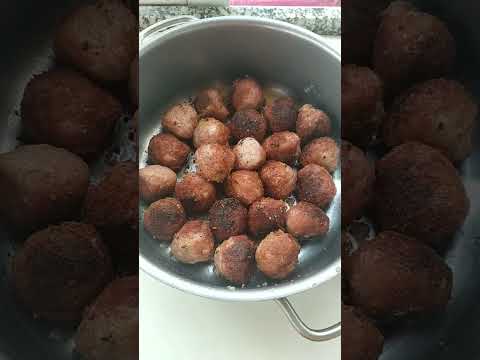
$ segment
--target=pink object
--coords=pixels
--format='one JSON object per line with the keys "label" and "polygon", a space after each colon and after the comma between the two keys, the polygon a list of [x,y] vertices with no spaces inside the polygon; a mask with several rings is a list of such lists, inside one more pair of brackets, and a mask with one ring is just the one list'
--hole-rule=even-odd
{"label": "pink object", "polygon": [[230,0],[230,6],[289,6],[296,7],[300,6],[307,7],[328,7],[341,6],[341,0]]}

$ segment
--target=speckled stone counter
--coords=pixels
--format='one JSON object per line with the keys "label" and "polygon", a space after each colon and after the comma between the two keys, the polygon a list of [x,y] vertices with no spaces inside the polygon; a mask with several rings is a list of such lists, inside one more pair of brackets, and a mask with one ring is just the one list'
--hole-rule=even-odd
{"label": "speckled stone counter", "polygon": [[320,35],[339,36],[341,31],[341,9],[336,7],[314,8],[260,7],[233,7],[229,8],[215,7],[197,7],[175,6],[140,6],[140,29],[143,29],[159,21],[179,15],[189,15],[201,18],[231,15],[257,16],[270,18],[284,21],[301,26]]}

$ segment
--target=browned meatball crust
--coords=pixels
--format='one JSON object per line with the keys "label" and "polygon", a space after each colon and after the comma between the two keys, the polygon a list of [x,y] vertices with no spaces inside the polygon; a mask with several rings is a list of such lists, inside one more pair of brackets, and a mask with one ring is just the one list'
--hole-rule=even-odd
{"label": "browned meatball crust", "polygon": [[171,194],[175,189],[177,178],[175,172],[168,168],[160,165],[151,165],[139,170],[139,189],[140,197],[145,201],[149,203],[153,202]]}
{"label": "browned meatball crust", "polygon": [[264,98],[263,91],[259,83],[255,80],[251,78],[243,78],[235,81],[233,87],[232,104],[236,111],[247,109],[258,109],[264,102]]}
{"label": "browned meatball crust", "polygon": [[188,213],[196,213],[208,211],[215,201],[216,199],[216,190],[214,186],[199,175],[190,173],[185,175],[181,180],[177,182],[175,189],[176,198],[180,201]]}
{"label": "browned meatball crust", "polygon": [[218,89],[212,88],[207,89],[199,93],[195,100],[195,107],[199,113],[200,117],[211,117],[224,122],[229,115],[229,111],[225,105],[223,97],[221,93]]}
{"label": "browned meatball crust", "polygon": [[248,225],[250,233],[255,236],[263,236],[275,230],[280,229],[285,230],[285,222],[287,210],[287,206],[284,201],[271,198],[261,198],[261,199],[251,204],[248,213]]}
{"label": "browned meatball crust", "polygon": [[325,168],[315,164],[309,164],[298,172],[297,189],[299,200],[312,203],[322,208],[326,208],[332,201],[336,194],[336,187],[332,177]]}
{"label": "browned meatball crust", "polygon": [[232,137],[235,141],[239,141],[247,137],[253,137],[258,141],[262,141],[265,137],[267,129],[267,123],[265,119],[262,114],[253,109],[244,109],[236,112],[232,118],[228,125],[231,131]]}
{"label": "browned meatball crust", "polygon": [[248,206],[255,201],[263,197],[264,191],[262,182],[257,172],[245,170],[239,170],[231,173],[229,177],[227,178],[225,186],[225,192],[227,196],[236,198],[245,205]]}
{"label": "browned meatball crust", "polygon": [[241,140],[234,146],[233,151],[236,157],[235,168],[245,170],[256,170],[264,164],[266,160],[266,153],[261,144],[257,140],[252,137],[248,137]]}
{"label": "browned meatball crust", "polygon": [[288,232],[295,237],[307,239],[318,236],[323,236],[329,231],[330,222],[328,217],[323,210],[313,204],[307,202],[301,201],[288,210],[286,217],[286,224]]}
{"label": "browned meatball crust", "polygon": [[193,135],[193,143],[195,148],[199,148],[201,145],[215,143],[223,145],[228,145],[230,134],[230,129],[225,125],[221,122],[215,119],[210,117],[210,118],[201,119],[196,128]]}
{"label": "browned meatball crust", "polygon": [[269,127],[272,132],[277,132],[291,130],[295,130],[296,123],[297,117],[297,111],[296,107],[295,102],[291,97],[282,97],[274,100],[266,105],[263,112],[264,116],[268,123]]}
{"label": "browned meatball crust", "polygon": [[266,194],[275,199],[286,199],[295,189],[297,181],[297,172],[293,168],[286,164],[279,161],[268,161],[262,168],[260,172],[260,176],[263,183]]}
{"label": "browned meatball crust", "polygon": [[316,108],[309,104],[305,104],[299,109],[296,122],[296,134],[301,138],[302,143],[306,143],[316,137],[330,136],[331,130],[331,121],[328,115],[324,112]]}
{"label": "browned meatball crust", "polygon": [[331,138],[327,137],[323,137],[314,140],[305,146],[303,149],[300,159],[302,166],[305,166],[309,164],[315,164],[319,165],[323,167],[331,173],[332,173],[336,170],[340,154],[340,150],[335,140]]}
{"label": "browned meatball crust", "polygon": [[175,171],[180,170],[185,164],[191,150],[189,146],[176,138],[176,137],[170,134],[165,134],[161,133],[156,135],[150,139],[148,150],[148,158],[150,163],[156,165],[162,165],[170,168]]}
{"label": "browned meatball crust", "polygon": [[209,211],[210,226],[217,241],[220,242],[232,236],[243,234],[247,228],[247,217],[248,213],[246,208],[241,203],[239,200],[232,198],[224,198],[215,202]]}
{"label": "browned meatball crust", "polygon": [[212,259],[215,247],[214,237],[210,229],[209,222],[202,220],[193,220],[185,223],[179,231],[175,235],[171,244],[171,253],[178,261],[189,264],[193,264],[201,262],[206,262]]}
{"label": "browned meatball crust", "polygon": [[191,104],[187,103],[180,103],[170,108],[165,114],[162,119],[162,124],[164,129],[179,138],[183,140],[187,140],[193,138],[194,131],[197,126],[198,122],[198,115],[195,109]]}
{"label": "browned meatball crust", "polygon": [[185,211],[181,203],[177,199],[171,198],[164,198],[153,203],[144,211],[144,224],[145,230],[157,240],[166,241],[171,241],[175,233],[183,226],[186,221],[186,216]]}
{"label": "browned meatball crust", "polygon": [[198,174],[209,181],[216,182],[223,182],[230,173],[234,166],[235,162],[235,155],[231,149],[227,146],[218,144],[205,144],[198,148],[195,153],[195,160],[198,167]]}
{"label": "browned meatball crust", "polygon": [[301,152],[300,143],[300,139],[297,134],[287,131],[275,133],[274,134],[265,139],[262,145],[267,155],[267,160],[275,160],[283,162],[290,164],[294,164],[298,158]]}

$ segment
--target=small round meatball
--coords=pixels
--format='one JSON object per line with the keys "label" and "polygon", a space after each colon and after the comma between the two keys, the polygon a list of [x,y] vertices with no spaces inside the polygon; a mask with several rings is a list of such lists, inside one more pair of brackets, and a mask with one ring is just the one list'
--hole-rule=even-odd
{"label": "small round meatball", "polygon": [[150,163],[161,165],[168,167],[175,171],[180,170],[185,164],[191,150],[189,146],[179,140],[174,136],[170,134],[165,134],[158,134],[151,138],[148,147],[148,158]]}
{"label": "small round meatball", "polygon": [[255,201],[263,197],[264,191],[262,182],[257,172],[245,170],[239,170],[231,173],[226,182],[225,187],[225,191],[227,196],[233,197],[241,201],[244,205],[248,206]]}
{"label": "small round meatball", "polygon": [[164,129],[181,139],[186,140],[193,138],[194,131],[197,126],[198,122],[198,115],[195,109],[191,104],[187,103],[182,103],[174,106],[169,109],[165,114],[162,120],[162,124]]}
{"label": "small round meatball", "polygon": [[325,235],[329,229],[329,218],[322,209],[308,202],[301,201],[292,207],[287,213],[286,224],[288,232],[295,237],[308,239],[313,237]]}
{"label": "small round meatball", "polygon": [[305,104],[299,109],[296,122],[296,134],[301,138],[302,143],[306,143],[312,139],[318,137],[329,136],[331,132],[331,121],[328,115],[324,112],[318,109],[309,104]]}
{"label": "small round meatball", "polygon": [[175,193],[176,197],[183,205],[187,213],[196,213],[208,211],[216,199],[216,190],[214,186],[203,178],[197,174],[190,173],[186,175],[179,181],[177,183],[175,187]]}
{"label": "small round meatball", "polygon": [[210,117],[210,118],[201,119],[193,134],[193,143],[195,148],[199,148],[201,145],[214,143],[223,145],[227,145],[229,141],[230,133],[230,129],[225,125],[221,122],[215,119]]}
{"label": "small round meatball", "polygon": [[326,169],[316,164],[309,164],[298,172],[298,176],[297,189],[299,200],[312,203],[322,208],[326,208],[332,201],[336,194],[336,187],[332,177]]}
{"label": "small round meatball", "polygon": [[258,109],[264,102],[264,98],[263,91],[261,87],[257,81],[251,78],[246,78],[235,81],[233,87],[232,104],[236,111],[247,109]]}
{"label": "small round meatball", "polygon": [[294,270],[298,262],[298,257],[300,250],[300,246],[296,239],[289,234],[282,231],[282,229],[268,234],[260,243],[257,248],[255,256],[259,270],[267,276],[273,279],[284,279]]}
{"label": "small round meatball", "polygon": [[130,94],[130,100],[137,108],[139,104],[139,60],[137,56],[132,62],[131,66],[130,67],[129,90]]}
{"label": "small round meatball", "polygon": [[391,147],[410,141],[418,141],[439,149],[443,152],[454,162],[459,162],[465,159],[472,152],[472,141],[473,129],[478,112],[478,108],[472,97],[461,84],[453,80],[435,79],[412,87],[396,99],[383,128],[383,139],[386,144]]}
{"label": "small round meatball", "polygon": [[231,131],[232,136],[235,141],[238,141],[244,138],[248,137],[252,137],[261,142],[265,137],[267,130],[267,123],[262,114],[253,109],[245,109],[247,110],[242,110],[235,113],[228,125]]}
{"label": "small round meatball", "polygon": [[272,132],[277,132],[290,130],[294,130],[296,125],[297,115],[297,111],[296,106],[294,100],[290,97],[281,97],[273,101],[266,106],[263,113],[265,118],[268,122],[268,124]]}
{"label": "small round meatball", "polygon": [[231,149],[227,146],[216,144],[205,144],[198,148],[195,153],[195,160],[198,167],[198,174],[207,180],[218,183],[223,182],[233,169],[235,162],[235,155]]}
{"label": "small round meatball", "polygon": [[300,159],[301,164],[305,166],[309,164],[316,164],[321,166],[328,170],[331,173],[335,172],[339,160],[340,150],[335,140],[331,138],[327,137],[323,137],[314,140],[304,147]]}
{"label": "small round meatball", "polygon": [[242,205],[240,201],[234,198],[224,198],[224,199],[216,201],[210,209],[209,214],[210,226],[217,241],[220,242],[232,236],[243,234],[247,228],[247,209]]}
{"label": "small round meatball", "polygon": [[215,246],[214,239],[208,221],[200,220],[187,221],[183,226],[175,235],[171,244],[171,253],[178,261],[189,264],[192,264],[209,261],[213,257]]}
{"label": "small round meatball", "polygon": [[84,307],[90,304],[112,277],[113,273],[111,260],[106,247],[94,226],[75,222],[67,222],[59,225],[49,227],[33,234],[27,239],[24,247],[19,250],[13,261],[12,273],[14,286],[18,299],[36,316],[46,320],[64,322],[74,322],[80,319]]}
{"label": "small round meatball", "polygon": [[376,72],[384,81],[388,97],[397,94],[414,83],[443,76],[449,73],[455,60],[456,48],[455,41],[445,24],[439,19],[429,14],[416,10],[413,5],[404,1],[394,1],[382,15],[381,23],[376,36],[373,55],[373,66]]}
{"label": "small round meatball", "polygon": [[160,165],[151,165],[139,170],[139,189],[140,197],[145,201],[149,203],[153,202],[171,194],[174,191],[177,178],[175,172],[168,168]]}
{"label": "small round meatball", "polygon": [[287,131],[275,133],[267,138],[262,145],[266,151],[267,159],[272,160],[276,160],[290,164],[294,164],[298,158],[301,152],[300,143],[300,139],[297,134]]}
{"label": "small round meatball", "polygon": [[166,241],[170,241],[175,233],[183,226],[186,221],[186,216],[185,211],[181,203],[177,199],[171,198],[164,198],[153,203],[144,211],[144,229],[157,240]]}
{"label": "small round meatball", "polygon": [[216,270],[222,277],[235,284],[240,285],[248,283],[255,270],[255,256],[256,244],[245,235],[241,235],[237,236],[233,236],[224,241],[215,251],[214,262]]}
{"label": "small round meatball", "polygon": [[277,229],[285,229],[285,222],[287,210],[287,206],[284,201],[271,198],[263,198],[251,204],[248,213],[248,225],[250,233],[256,236],[263,236]]}
{"label": "small round meatball", "polygon": [[200,117],[211,117],[223,121],[229,116],[229,111],[225,105],[223,97],[219,90],[214,88],[209,88],[199,93],[195,100],[195,107],[199,113]]}
{"label": "small round meatball", "polygon": [[243,170],[256,170],[264,164],[266,160],[266,153],[262,146],[256,139],[251,137],[248,137],[241,140],[234,146],[233,151],[236,157],[235,168]]}
{"label": "small round meatball", "polygon": [[346,65],[342,67],[342,77],[341,81],[342,89],[342,138],[350,141],[356,145],[362,147],[369,146],[376,135],[384,117],[383,92],[383,85],[381,80],[370,68],[353,65]]}
{"label": "small round meatball", "polygon": [[260,177],[264,185],[265,193],[269,196],[275,199],[286,199],[295,189],[297,181],[297,172],[291,167],[284,163],[277,161],[268,161],[262,168],[260,172]]}

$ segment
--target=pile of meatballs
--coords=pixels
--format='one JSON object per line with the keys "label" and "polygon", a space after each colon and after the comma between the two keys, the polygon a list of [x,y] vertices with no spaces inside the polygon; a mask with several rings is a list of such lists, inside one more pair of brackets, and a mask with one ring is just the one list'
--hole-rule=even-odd
{"label": "pile of meatballs", "polygon": [[[143,226],[153,238],[170,243],[171,255],[179,262],[190,264],[213,261],[216,273],[232,285],[247,285],[257,268],[270,279],[285,279],[295,270],[302,241],[319,241],[329,230],[330,220],[325,212],[337,193],[332,174],[336,170],[339,154],[337,143],[330,137],[331,125],[329,117],[322,111],[308,104],[299,107],[290,96],[277,96],[265,97],[263,87],[254,78],[246,77],[235,80],[228,96],[225,89],[213,87],[202,90],[192,102],[184,102],[170,107],[161,118],[162,132],[150,138],[148,149],[148,165],[140,170],[139,185],[141,199],[149,205],[144,212]],[[189,156],[193,156],[194,165],[183,172]],[[285,202],[295,194],[298,202]]]}
{"label": "pile of meatballs", "polygon": [[[138,360],[138,166],[136,161],[118,162],[110,167],[99,182],[91,182],[91,175],[111,144],[115,130],[124,113],[134,111],[138,105],[138,39],[138,19],[126,4],[119,0],[100,0],[95,3],[78,7],[65,17],[55,33],[54,41],[55,63],[53,68],[32,78],[26,86],[21,105],[21,145],[10,152],[0,154],[0,218],[20,241],[8,267],[9,278],[17,301],[35,317],[56,327],[76,328],[75,351],[87,360]],[[138,2],[130,1],[131,9],[138,11]]]}
{"label": "pile of meatballs", "polygon": [[[477,104],[464,86],[450,77],[456,54],[456,43],[446,24],[436,17],[421,11],[408,2],[380,0],[343,0],[342,132],[341,156],[342,160],[342,279],[342,360],[378,359],[383,347],[382,327],[398,320],[442,311],[447,306],[452,294],[452,271],[441,256],[450,245],[455,234],[462,226],[469,211],[469,200],[458,169],[472,151],[472,132],[478,112]],[[376,236],[372,237],[362,218],[373,225]]]}

